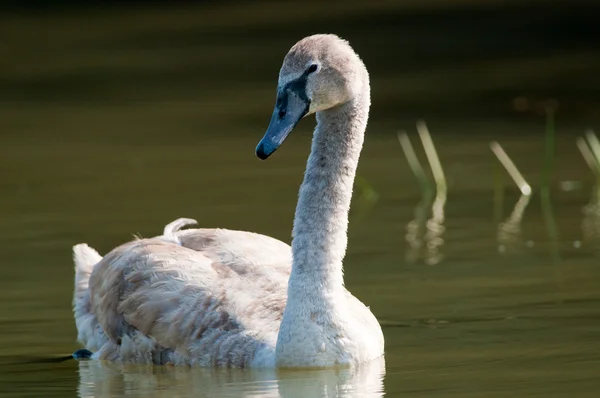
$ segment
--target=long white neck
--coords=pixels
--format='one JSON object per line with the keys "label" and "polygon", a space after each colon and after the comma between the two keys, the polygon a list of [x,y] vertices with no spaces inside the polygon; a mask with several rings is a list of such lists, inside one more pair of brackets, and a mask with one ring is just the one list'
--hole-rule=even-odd
{"label": "long white neck", "polygon": [[[317,113],[317,126],[314,133],[311,150],[303,182],[300,189],[294,222],[292,248],[293,255],[292,276],[302,276],[303,285],[308,279],[315,283],[301,288],[314,287],[321,291],[333,291],[343,286],[343,273],[342,264],[347,245],[348,216],[356,171],[363,142],[369,108],[368,95],[366,99],[362,97],[325,111]],[[290,284],[292,289],[296,278],[292,278]]]}
{"label": "long white neck", "polygon": [[[328,333],[337,333],[339,323],[335,318],[345,312],[346,298],[343,277],[343,261],[347,245],[348,217],[354,181],[365,132],[370,104],[370,94],[367,82],[361,95],[348,102],[316,114],[317,123],[296,210],[293,232],[292,251],[293,257],[292,270],[288,286],[288,296],[277,344],[277,358],[279,365],[315,365],[328,360],[319,353]],[[311,350],[308,346],[318,344]]]}

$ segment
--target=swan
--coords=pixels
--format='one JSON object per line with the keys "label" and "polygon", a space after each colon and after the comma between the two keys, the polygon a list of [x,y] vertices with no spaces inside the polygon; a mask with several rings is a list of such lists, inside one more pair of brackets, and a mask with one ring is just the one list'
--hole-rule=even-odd
{"label": "swan", "polygon": [[75,284],[73,307],[79,341],[91,354],[91,358],[129,363],[183,364],[207,367],[290,368],[354,366],[382,357],[384,350],[384,337],[379,323],[368,307],[346,290],[343,278],[343,261],[347,245],[348,216],[356,170],[363,143],[370,105],[370,87],[367,69],[347,41],[329,33],[307,36],[295,44],[285,56],[279,75],[275,108],[265,135],[256,148],[256,155],[264,160],[274,153],[301,119],[315,113],[317,122],[295,213],[291,246],[273,238],[250,232],[221,229],[181,229],[196,220],[178,219],[166,226],[163,235],[148,239],[137,239],[117,247],[103,257],[85,243],[74,246]]}

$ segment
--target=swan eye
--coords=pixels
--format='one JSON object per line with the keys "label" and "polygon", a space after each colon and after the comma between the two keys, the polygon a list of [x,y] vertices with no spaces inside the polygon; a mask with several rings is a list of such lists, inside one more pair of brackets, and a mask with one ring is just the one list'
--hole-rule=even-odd
{"label": "swan eye", "polygon": [[308,69],[307,71],[309,74],[312,73],[316,72],[318,68],[318,65],[316,64],[311,64]]}

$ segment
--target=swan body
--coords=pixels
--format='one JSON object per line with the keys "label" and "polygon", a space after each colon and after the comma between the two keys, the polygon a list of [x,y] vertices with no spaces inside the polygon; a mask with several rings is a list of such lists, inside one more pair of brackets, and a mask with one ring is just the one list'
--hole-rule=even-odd
{"label": "swan body", "polygon": [[270,157],[303,116],[316,113],[317,124],[295,215],[292,245],[256,233],[219,229],[180,229],[196,221],[191,219],[179,219],[167,225],[162,236],[131,241],[114,249],[103,257],[84,243],[74,246],[75,276],[74,311],[79,341],[94,353],[93,358],[135,363],[186,364],[210,367],[327,367],[339,365],[357,365],[383,356],[384,340],[380,325],[370,310],[344,287],[342,261],[346,252],[348,216],[353,183],[366,127],[370,102],[369,77],[363,63],[347,42],[333,35],[314,35],[297,42],[286,56],[280,72],[276,105],[267,132],[255,150],[261,160]]}

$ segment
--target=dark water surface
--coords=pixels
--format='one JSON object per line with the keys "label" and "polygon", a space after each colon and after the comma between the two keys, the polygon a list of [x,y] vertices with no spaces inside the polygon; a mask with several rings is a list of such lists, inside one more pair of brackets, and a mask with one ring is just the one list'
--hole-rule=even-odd
{"label": "dark water surface", "polygon": [[[4,20],[11,57],[1,60],[0,124],[0,394],[11,396],[291,397],[382,396],[457,397],[595,397],[600,389],[600,203],[593,199],[594,177],[576,148],[575,138],[598,121],[595,102],[586,97],[598,84],[592,78],[600,58],[583,43],[568,63],[560,53],[524,51],[492,62],[464,55],[464,63],[436,60],[435,68],[424,62],[426,53],[404,48],[420,59],[422,67],[391,63],[373,47],[397,28],[389,21],[377,33],[359,25],[355,36],[373,76],[373,117],[367,133],[351,215],[349,249],[345,265],[346,285],[381,319],[386,339],[385,369],[380,362],[355,371],[341,369],[297,372],[212,370],[121,365],[57,360],[78,348],[70,306],[73,287],[72,245],[85,241],[103,253],[137,233],[149,237],[160,233],[165,223],[179,217],[195,217],[202,226],[250,230],[289,241],[296,196],[308,152],[312,120],[305,120],[276,155],[264,163],[255,158],[254,149],[270,118],[277,73],[284,52],[307,31],[281,23],[274,12],[262,14],[280,35],[272,35],[258,20],[233,13],[225,30],[209,23],[220,14],[157,12],[54,17],[21,17]],[[419,185],[411,173],[394,133],[405,128],[425,163],[414,126],[416,116],[426,116],[448,180],[448,197],[441,216],[432,217],[431,204],[421,205]],[[553,214],[560,237],[550,240],[540,203],[540,183],[544,160],[544,121],[540,116],[516,114],[510,109],[520,86],[536,93],[559,92],[564,118],[560,113],[551,188]],[[518,192],[488,149],[491,140],[499,141],[535,189],[525,209],[517,207]],[[305,11],[296,17],[323,31],[324,22]],[[333,23],[351,39],[350,21]],[[504,195],[493,191],[500,175],[505,186]],[[380,22],[393,19],[383,11],[378,14]],[[214,44],[207,35],[219,33],[221,40]]]}

